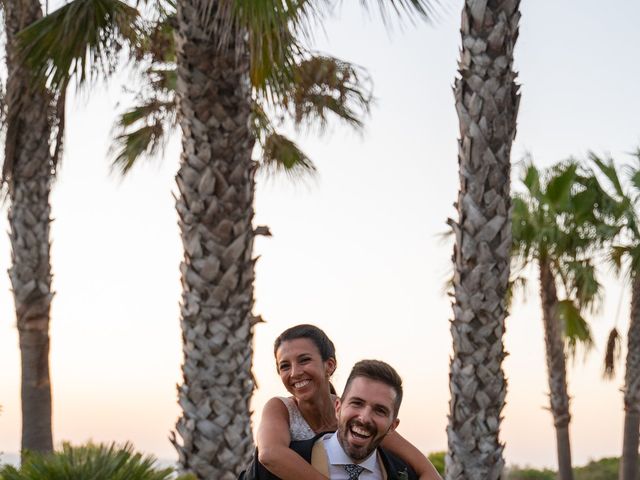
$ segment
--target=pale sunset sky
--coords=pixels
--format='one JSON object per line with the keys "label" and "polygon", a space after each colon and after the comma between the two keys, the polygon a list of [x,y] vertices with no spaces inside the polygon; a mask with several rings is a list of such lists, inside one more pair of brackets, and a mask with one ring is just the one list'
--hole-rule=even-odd
{"label": "pale sunset sky", "polygon": [[[406,393],[399,431],[426,453],[446,448],[451,305],[442,288],[450,267],[451,246],[439,240],[457,195],[457,124],[452,91],[458,56],[461,1],[442,1],[438,19],[431,25],[420,22],[386,31],[376,12],[363,13],[355,0],[346,0],[317,34],[315,48],[366,67],[373,78],[376,100],[364,134],[356,134],[336,122],[323,138],[304,133],[297,138],[320,169],[317,179],[293,186],[287,178],[258,178],[255,225],[269,225],[274,237],[257,239],[256,312],[267,321],[256,327],[254,369],[259,385],[253,400],[256,423],[265,400],[285,392],[276,373],[271,344],[281,330],[298,323],[313,323],[324,329],[336,344],[339,366],[334,380],[339,392],[354,361],[376,357],[393,364],[404,378]],[[65,156],[52,196],[51,256],[56,294],[51,313],[51,371],[54,399],[54,441],[132,441],[138,449],[170,461],[177,457],[167,438],[179,414],[175,385],[180,382],[181,344],[179,318],[181,246],[172,196],[179,155],[179,134],[174,136],[163,156],[138,166],[125,180],[110,170],[107,152],[115,112],[126,105],[121,84],[132,81],[124,76],[108,89],[99,84],[68,105]],[[571,156],[583,157],[589,148],[624,161],[640,142],[637,47],[640,43],[640,3],[632,1],[524,0],[516,56],[522,95],[517,137],[512,150],[514,189],[518,189],[518,162],[529,151],[538,165],[545,166]],[[505,369],[509,384],[501,436],[508,464],[555,466],[555,438],[548,403],[543,338],[534,270],[526,305],[520,297],[507,320]],[[601,380],[605,336],[614,323],[626,334],[629,296],[623,285],[604,268],[605,305],[591,320],[596,346],[584,362],[581,354],[568,370],[573,414],[571,430],[575,464],[620,453],[622,433],[622,374],[610,383]],[[19,351],[9,279],[10,252],[5,205],[0,220],[0,452],[16,453],[20,446]]]}

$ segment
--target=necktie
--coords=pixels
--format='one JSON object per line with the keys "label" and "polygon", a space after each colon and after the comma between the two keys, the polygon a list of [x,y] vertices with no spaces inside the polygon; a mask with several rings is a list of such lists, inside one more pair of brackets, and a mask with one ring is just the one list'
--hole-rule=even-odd
{"label": "necktie", "polygon": [[362,466],[353,464],[346,464],[348,465],[344,465],[344,467],[347,472],[349,476],[349,480],[357,480],[364,469]]}

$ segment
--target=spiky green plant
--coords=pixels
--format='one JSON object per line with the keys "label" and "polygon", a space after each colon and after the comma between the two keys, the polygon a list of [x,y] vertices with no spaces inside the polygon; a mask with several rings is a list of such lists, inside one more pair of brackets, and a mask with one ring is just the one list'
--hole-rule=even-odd
{"label": "spiky green plant", "polygon": [[[135,452],[132,445],[128,443],[121,446],[114,444],[98,444],[90,443],[79,446],[73,446],[68,443],[64,443],[61,450],[48,455],[33,453],[24,456],[23,461],[20,467],[6,466],[0,470],[0,479],[5,480],[156,480],[167,480],[175,478],[173,468],[158,468],[154,457]],[[190,480],[185,475],[181,480]]]}

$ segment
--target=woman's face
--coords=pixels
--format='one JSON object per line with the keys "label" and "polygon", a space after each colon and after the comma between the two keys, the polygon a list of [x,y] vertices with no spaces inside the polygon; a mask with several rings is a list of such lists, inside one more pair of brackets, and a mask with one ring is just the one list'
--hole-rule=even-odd
{"label": "woman's face", "polygon": [[285,387],[296,399],[309,399],[316,395],[326,395],[329,391],[329,378],[335,369],[336,365],[335,359],[331,358],[325,361],[322,360],[319,350],[311,340],[306,337],[282,342],[276,353],[276,361],[278,372]]}

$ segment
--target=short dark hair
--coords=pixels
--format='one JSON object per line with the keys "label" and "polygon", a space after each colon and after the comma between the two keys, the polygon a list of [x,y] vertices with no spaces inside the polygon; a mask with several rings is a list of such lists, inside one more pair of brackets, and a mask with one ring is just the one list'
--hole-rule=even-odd
{"label": "short dark hair", "polygon": [[354,365],[350,373],[345,385],[342,397],[344,399],[353,380],[358,377],[363,377],[386,384],[392,388],[396,392],[396,396],[393,415],[397,417],[402,400],[403,395],[402,380],[400,376],[393,367],[383,361],[377,360],[361,360]]}
{"label": "short dark hair", "polygon": [[274,355],[276,355],[278,349],[283,342],[298,339],[305,338],[311,340],[318,349],[323,361],[327,361],[331,358],[336,359],[335,347],[333,343],[328,337],[322,329],[310,324],[300,324],[287,329],[278,336],[274,342]]}

